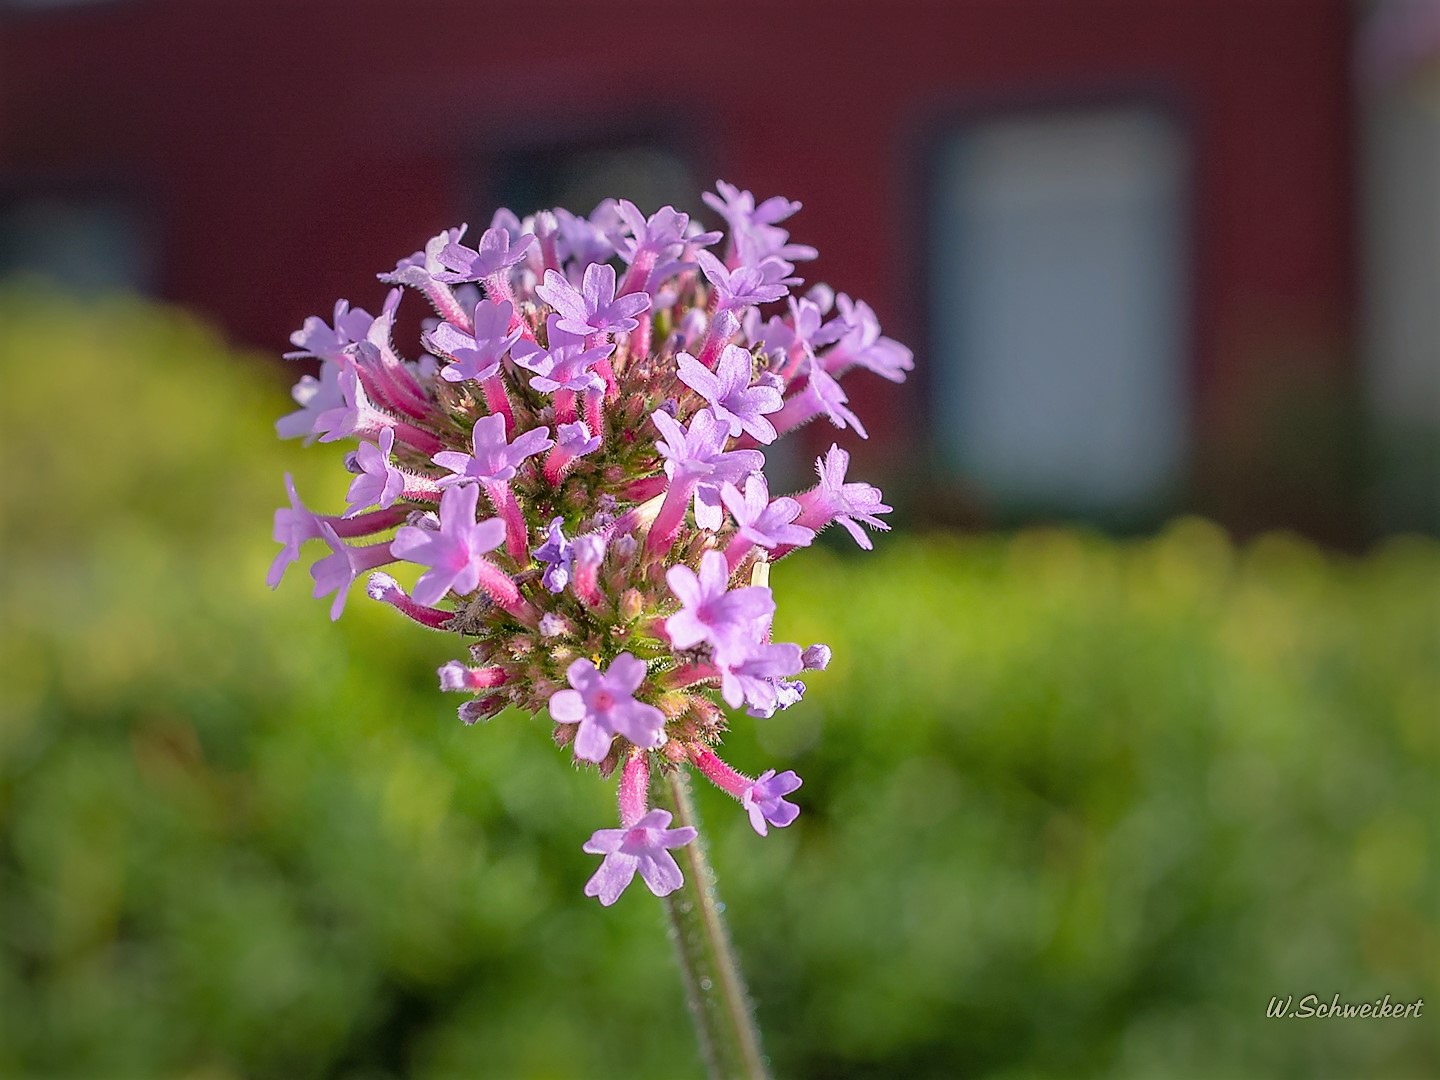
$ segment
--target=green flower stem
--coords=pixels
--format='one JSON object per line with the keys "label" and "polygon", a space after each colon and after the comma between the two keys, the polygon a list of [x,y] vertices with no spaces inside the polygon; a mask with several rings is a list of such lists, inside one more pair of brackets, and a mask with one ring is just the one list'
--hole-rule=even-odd
{"label": "green flower stem", "polygon": [[[707,1071],[712,1080],[766,1080],[770,1077],[746,988],[728,935],[702,838],[697,835],[696,841],[674,851],[685,877],[685,885],[664,898],[670,929]],[[674,818],[671,827],[699,826],[690,791],[689,769],[679,768],[666,771],[657,784],[657,803],[670,811]]]}

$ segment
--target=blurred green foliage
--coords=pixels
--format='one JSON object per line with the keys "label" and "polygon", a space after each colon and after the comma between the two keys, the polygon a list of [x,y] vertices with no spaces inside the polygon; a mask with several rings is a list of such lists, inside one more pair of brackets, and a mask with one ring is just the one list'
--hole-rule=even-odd
{"label": "blurred green foliage", "polygon": [[[1440,820],[1440,549],[1400,538],[1361,560],[1338,558],[1278,535],[1237,550],[1215,527],[1189,520],[1139,544],[1050,530],[1007,538],[886,537],[863,559],[817,549],[775,569],[782,638],[832,643],[836,659],[801,705],[770,721],[737,723],[728,754],[740,768],[793,767],[805,777],[800,822],[762,841],[735,806],[709,789],[698,794],[770,1053],[781,1077],[1422,1077],[1440,1062],[1437,825]],[[113,300],[85,306],[17,289],[0,294],[0,437],[7,478],[0,499],[0,1075],[22,1077],[307,1077],[684,1078],[700,1073],[658,902],[637,887],[608,911],[580,895],[594,861],[579,844],[613,815],[611,785],[565,764],[541,721],[507,713],[482,730],[461,729],[432,672],[457,649],[358,595],[335,627],[299,571],[274,595],[261,585],[286,467],[313,505],[339,505],[338,452],[276,443],[270,424],[284,407],[278,382],[177,313]],[[1267,1020],[1271,995],[1436,998],[1423,1021]]]}

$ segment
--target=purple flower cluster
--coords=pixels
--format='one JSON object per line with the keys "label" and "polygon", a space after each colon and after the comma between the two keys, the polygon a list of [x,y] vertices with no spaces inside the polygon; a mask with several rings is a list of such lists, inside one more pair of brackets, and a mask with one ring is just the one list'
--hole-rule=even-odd
{"label": "purple flower cluster", "polygon": [[[267,579],[275,587],[309,540],[327,549],[311,567],[316,597],[334,595],[330,614],[338,619],[355,578],[369,573],[367,593],[427,628],[460,634],[470,654],[439,669],[441,689],[472,694],[458,710],[465,724],[489,719],[508,707],[550,715],[557,743],[607,777],[619,769],[620,828],[597,830],[583,848],[604,858],[585,891],[610,905],[638,874],[652,892],[665,896],[684,880],[671,851],[695,839],[647,801],[651,771],[691,767],[735,799],[761,836],[796,819],[797,775],[770,769],[751,780],[715,754],[728,718],[717,702],[767,718],[801,700],[800,672],[825,668],[830,649],[771,641],[775,605],[767,568],[837,522],[865,549],[888,509],[877,488],[847,479],[849,455],[836,445],[816,464],[820,483],[808,491],[771,498],[761,447],[818,417],[865,435],[839,379],[860,368],[898,382],[913,365],[910,350],[883,335],[870,307],[818,285],[801,294],[795,263],[816,257],[781,226],[800,206],[780,197],[762,200],[723,182],[703,198],[728,224],[728,239],[668,206],[648,217],[628,201],[606,200],[586,218],[558,208],[522,220],[503,209],[469,247],[465,227],[445,230],[380,278],[393,287],[377,316],[339,301],[329,322],[313,316],[292,337],[292,357],[319,362],[292,391],[298,409],[276,424],[282,438],[360,441],[345,463],[353,475],[343,513],[323,516],[306,508],[287,476],[288,504],[274,514],[278,553]],[[403,290],[420,292],[434,312],[419,340],[426,353],[406,360],[391,339]],[[397,564],[411,564],[409,592],[390,574]]]}

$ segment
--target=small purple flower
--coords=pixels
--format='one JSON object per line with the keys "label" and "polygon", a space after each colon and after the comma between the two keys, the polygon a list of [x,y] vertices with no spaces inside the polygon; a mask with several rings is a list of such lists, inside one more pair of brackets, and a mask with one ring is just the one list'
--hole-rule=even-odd
{"label": "small purple flower", "polygon": [[457,451],[443,451],[434,455],[433,461],[453,474],[438,481],[442,488],[470,482],[507,482],[515,476],[518,467],[527,459],[554,446],[547,427],[534,428],[519,435],[511,442],[506,441],[504,416],[497,415],[483,416],[475,422],[472,431],[473,454],[468,455]]}
{"label": "small purple flower", "polygon": [[594,263],[585,269],[581,289],[577,291],[564,277],[552,270],[546,270],[544,284],[536,287],[536,293],[563,317],[556,323],[560,329],[572,334],[588,336],[633,331],[639,326],[635,316],[649,309],[651,305],[650,297],[641,291],[615,298],[616,277],[614,268],[606,263]]}
{"label": "small purple flower", "polygon": [[484,555],[503,544],[506,532],[504,523],[498,519],[476,520],[479,491],[478,485],[466,484],[445,491],[440,502],[438,531],[412,526],[401,526],[389,548],[395,557],[430,568],[416,581],[413,597],[419,604],[432,605],[452,590],[461,595],[471,593],[479,586]]}
{"label": "small purple flower", "polygon": [[[683,429],[666,411],[658,410],[650,415],[664,437],[656,446],[666,460],[665,469],[673,487],[678,485],[682,491],[693,486],[695,519],[699,528],[714,530],[723,525],[723,512],[721,508],[721,485],[726,482],[738,482],[763,467],[764,457],[759,451],[749,450],[724,451],[727,433],[708,408],[695,414],[688,429]],[[683,513],[683,504],[676,509]]]}
{"label": "small purple flower", "polygon": [[782,545],[797,547],[809,545],[815,536],[812,530],[792,524],[801,512],[801,506],[796,500],[783,496],[770,501],[767,482],[762,473],[756,473],[747,478],[743,494],[735,485],[726,483],[722,489],[722,501],[733,516],[738,527],[737,535],[750,543],[769,549]]}
{"label": "small purple flower", "polygon": [[723,217],[732,229],[741,229],[758,224],[772,225],[786,219],[802,208],[801,202],[788,200],[781,196],[772,196],[757,207],[752,193],[720,179],[716,184],[716,193],[706,192],[702,194],[702,200]]}
{"label": "small purple flower", "polygon": [[762,414],[778,412],[785,405],[781,393],[774,387],[764,384],[752,384],[754,359],[749,352],[737,345],[726,345],[721,354],[716,369],[712,372],[688,354],[682,353],[676,358],[680,379],[703,397],[710,404],[710,410],[718,421],[727,425],[730,437],[736,437],[744,430],[762,443],[772,442],[776,437],[776,429]]}
{"label": "small purple flower", "polygon": [[681,610],[667,619],[664,625],[673,647],[684,649],[706,643],[714,649],[718,663],[723,667],[730,661],[748,657],[761,636],[757,628],[774,615],[775,605],[770,589],[762,586],[746,586],[729,590],[729,569],[723,554],[712,550],[702,556],[699,574],[684,565],[671,567],[665,575],[671,591],[681,602]]}
{"label": "small purple flower", "polygon": [[741,265],[757,265],[765,258],[775,256],[791,262],[815,258],[818,254],[813,247],[788,243],[790,233],[776,225],[801,209],[801,204],[775,195],[756,206],[753,194],[722,181],[716,181],[717,195],[707,192],[702,195],[703,201],[723,217],[731,227],[732,244]]}
{"label": "small purple flower", "polygon": [[445,270],[440,258],[441,252],[449,245],[457,245],[469,226],[463,225],[444,231],[428,240],[424,249],[398,261],[394,271],[377,275],[380,281],[391,284],[412,286],[423,290],[430,282],[437,280],[437,275]]}
{"label": "small purple flower", "polygon": [[868,438],[868,434],[859,420],[848,407],[848,397],[839,384],[818,361],[811,359],[808,363],[808,376],[804,388],[790,397],[775,418],[775,428],[783,434],[822,415],[826,416],[835,427],[843,429],[848,426],[863,438]]}
{"label": "small purple flower", "polygon": [[542,585],[552,593],[561,593],[569,581],[573,561],[572,544],[564,535],[562,529],[563,517],[554,517],[548,527],[546,541],[532,553],[538,561],[547,564],[542,576]]}
{"label": "small purple flower", "polygon": [[570,664],[566,673],[571,689],[557,691],[549,698],[549,710],[556,723],[579,723],[574,744],[576,758],[597,763],[604,759],[617,735],[644,749],[655,749],[665,743],[665,717],[659,708],[635,700],[633,695],[645,679],[646,664],[625,651],[615,657],[603,674],[590,659],[577,659]]}
{"label": "small purple flower", "polygon": [[601,866],[585,885],[585,895],[598,897],[603,906],[610,906],[628,886],[637,872],[654,895],[665,897],[683,884],[683,876],[669,849],[681,847],[695,840],[697,833],[693,827],[668,828],[673,815],[662,809],[653,809],[627,828],[597,830],[583,846],[585,852],[605,855]]}
{"label": "small purple flower", "polygon": [[516,341],[511,355],[517,365],[536,373],[529,381],[532,388],[547,393],[565,390],[577,392],[604,389],[604,380],[591,369],[614,352],[614,342],[606,342],[593,348],[585,348],[585,337],[569,333],[560,328],[561,317],[552,314],[547,322],[548,348],[544,348],[527,339]]}
{"label": "small purple flower", "polygon": [[360,381],[356,367],[348,358],[337,376],[341,398],[340,404],[317,417],[315,426],[320,442],[332,442],[349,436],[378,438],[379,432],[390,425],[390,419],[373,405]]}
{"label": "small purple flower", "polygon": [[846,324],[840,319],[824,320],[824,310],[810,295],[798,299],[791,297],[789,303],[789,315],[784,318],[773,317],[751,335],[753,344],[758,346],[771,357],[799,362],[814,355],[817,349],[837,341],[847,330]]}
{"label": "small purple flower", "polygon": [[333,327],[317,316],[307,317],[300,330],[293,333],[290,340],[298,349],[284,354],[285,359],[313,358],[337,362],[349,345],[366,339],[374,319],[363,309],[351,308],[348,301],[340,300],[335,303],[332,321]]}
{"label": "small purple flower", "polygon": [[717,485],[725,480],[738,480],[762,468],[765,459],[759,451],[747,450],[727,451],[723,449],[728,436],[709,408],[695,413],[688,429],[682,428],[676,420],[663,410],[658,410],[650,415],[664,437],[656,444],[662,456],[666,458],[665,472],[673,477],[681,474],[711,478]]}
{"label": "small purple flower", "polygon": [[557,251],[561,260],[572,260],[581,266],[607,261],[615,252],[613,242],[608,238],[613,226],[618,220],[615,201],[607,198],[586,218],[557,207],[554,211],[558,224]]}
{"label": "small purple flower", "polygon": [[[741,266],[731,271],[715,256],[705,251],[699,251],[696,258],[702,272],[715,288],[719,301],[719,310],[735,310],[748,306],[771,302],[784,298],[790,290],[783,280],[789,272],[783,268],[789,265],[778,259],[768,259],[760,267]],[[776,271],[780,272],[778,277],[773,276]]]}
{"label": "small purple flower", "polygon": [[[764,700],[762,705],[755,705],[752,699],[746,710],[748,716],[767,720],[777,711],[787,709],[802,700],[805,692],[805,684],[798,680],[779,678],[768,679],[769,690],[763,692]],[[773,702],[768,698],[773,691]]]}
{"label": "small purple flower", "polygon": [[868,434],[856,415],[847,407],[848,397],[834,378],[829,375],[819,363],[812,361],[809,370],[809,378],[802,396],[813,395],[814,401],[834,426],[843,429],[848,426],[863,438],[868,438]]}
{"label": "small purple flower", "polygon": [[687,238],[688,215],[677,211],[671,206],[664,206],[648,218],[632,202],[622,199],[617,202],[618,213],[627,228],[612,234],[611,239],[617,253],[624,262],[633,264],[638,260],[648,260],[652,266],[669,253],[682,246]]}
{"label": "small purple flower", "polygon": [[798,497],[802,510],[798,523],[806,527],[818,530],[833,521],[839,522],[852,536],[861,548],[869,550],[874,546],[857,523],[863,523],[877,530],[888,531],[890,526],[875,515],[890,512],[892,508],[882,502],[882,493],[870,484],[845,482],[850,454],[833,444],[824,459],[817,459],[816,467],[820,482],[817,487]]}
{"label": "small purple flower", "polygon": [[482,235],[477,250],[466,248],[457,239],[445,245],[439,253],[439,261],[445,269],[433,274],[436,280],[448,283],[481,281],[512,266],[523,258],[535,241],[532,234],[518,235],[512,240],[511,230],[501,225],[486,230]]}
{"label": "small purple flower", "polygon": [[305,541],[322,537],[322,523],[319,517],[305,507],[299,497],[291,474],[286,473],[284,479],[290,505],[274,511],[273,540],[284,545],[272,562],[265,581],[273,589],[278,587],[288,566],[299,558],[299,548]]}
{"label": "small purple flower", "polygon": [[851,367],[860,366],[894,383],[903,382],[907,372],[913,369],[913,352],[900,343],[881,334],[879,324],[872,309],[864,302],[853,302],[843,293],[836,298],[841,312],[840,320],[847,329],[832,349],[827,352],[823,360],[826,372],[837,377]]}
{"label": "small purple flower", "polygon": [[391,545],[384,542],[361,546],[351,546],[343,542],[329,523],[322,521],[318,523],[321,537],[331,546],[331,554],[316,562],[310,571],[315,583],[313,595],[318,599],[332,592],[336,594],[329,613],[332,621],[339,619],[344,609],[350,586],[359,575],[394,561],[395,557],[390,550]]}
{"label": "small purple flower", "polygon": [[387,428],[380,433],[378,446],[363,440],[353,458],[360,473],[348,488],[346,517],[353,517],[366,508],[377,505],[382,509],[390,508],[405,491],[405,474],[390,463],[395,436],[393,429]]}
{"label": "small purple flower", "polygon": [[601,444],[600,436],[592,435],[584,420],[559,425],[557,432],[557,445],[571,458],[582,457],[596,450]]}
{"label": "small purple flower", "polygon": [[769,769],[756,778],[745,790],[740,798],[742,807],[748,812],[752,826],[759,835],[766,836],[768,832],[767,823],[776,827],[785,827],[792,823],[799,815],[799,808],[782,797],[802,787],[802,780],[791,770],[777,775],[774,769]]}
{"label": "small purple flower", "polygon": [[[759,643],[769,631],[769,615],[751,626],[752,639],[748,646],[742,639],[738,648],[744,651],[723,654],[717,651],[716,662],[721,674],[721,696],[733,709],[747,703],[751,715],[769,717],[777,710],[793,703],[803,691],[803,684],[788,685],[787,678],[802,670],[802,653],[797,645],[786,643]],[[791,699],[781,705],[782,691]]]}
{"label": "small purple flower", "polygon": [[548,612],[541,617],[538,629],[543,638],[554,638],[568,635],[574,632],[575,628],[572,622],[564,616],[553,612]]}
{"label": "small purple flower", "polygon": [[324,360],[321,365],[319,376],[303,375],[292,389],[291,396],[300,409],[283,417],[276,422],[277,435],[282,439],[306,437],[309,443],[319,434],[318,423],[323,416],[344,406],[344,401],[340,381],[342,367],[339,362]]}
{"label": "small purple flower", "polygon": [[483,381],[495,375],[505,354],[521,336],[520,327],[510,330],[514,308],[508,300],[498,302],[483,300],[474,305],[473,332],[469,335],[448,322],[441,322],[434,330],[423,336],[425,345],[438,354],[449,358],[454,362],[441,369],[440,376],[451,383],[467,380]]}

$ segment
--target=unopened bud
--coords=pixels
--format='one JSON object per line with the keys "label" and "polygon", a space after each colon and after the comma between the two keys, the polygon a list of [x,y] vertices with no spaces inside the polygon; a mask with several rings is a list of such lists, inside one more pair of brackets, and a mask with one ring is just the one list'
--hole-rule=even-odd
{"label": "unopened bud", "polygon": [[569,637],[574,635],[576,631],[574,624],[564,615],[551,612],[542,616],[539,625],[539,631],[542,637],[549,638]]}
{"label": "unopened bud", "polygon": [[830,662],[832,653],[830,647],[822,643],[816,643],[803,650],[802,655],[803,670],[825,670]]}
{"label": "unopened bud", "polygon": [[462,704],[457,711],[460,719],[466,726],[471,726],[478,722],[488,721],[504,709],[507,703],[506,697],[500,693],[482,698],[473,699]]}
{"label": "unopened bud", "polygon": [[628,623],[637,619],[643,610],[644,600],[642,594],[636,589],[632,588],[624,591],[621,595],[619,605],[619,616],[622,621]]}

